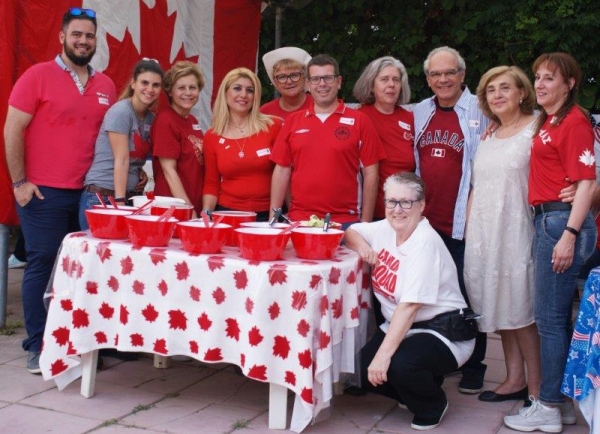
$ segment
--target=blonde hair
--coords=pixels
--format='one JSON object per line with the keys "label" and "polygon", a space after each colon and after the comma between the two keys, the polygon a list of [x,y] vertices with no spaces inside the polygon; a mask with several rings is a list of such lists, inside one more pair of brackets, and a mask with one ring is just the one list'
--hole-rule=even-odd
{"label": "blonde hair", "polygon": [[251,81],[254,88],[254,101],[249,113],[248,123],[250,136],[262,131],[267,131],[274,122],[272,117],[261,113],[260,110],[262,87],[258,78],[253,72],[246,68],[242,67],[231,70],[224,78],[218,90],[213,109],[213,116],[212,123],[210,128],[218,135],[224,135],[227,127],[230,121],[230,114],[226,99],[226,93],[233,83],[240,78],[245,78]]}

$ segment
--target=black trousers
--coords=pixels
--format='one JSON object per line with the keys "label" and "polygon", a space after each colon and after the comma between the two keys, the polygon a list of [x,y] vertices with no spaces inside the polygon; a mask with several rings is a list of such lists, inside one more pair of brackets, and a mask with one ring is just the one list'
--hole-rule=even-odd
{"label": "black trousers", "polygon": [[429,333],[417,333],[404,339],[392,357],[387,374],[389,380],[382,385],[375,387],[368,380],[368,368],[385,337],[385,333],[378,328],[376,334],[361,350],[360,368],[361,384],[363,389],[380,394],[404,403],[411,412],[417,416],[424,417],[431,417],[437,415],[446,405],[446,397],[441,387],[441,377],[457,369],[457,361],[448,347],[437,337]]}

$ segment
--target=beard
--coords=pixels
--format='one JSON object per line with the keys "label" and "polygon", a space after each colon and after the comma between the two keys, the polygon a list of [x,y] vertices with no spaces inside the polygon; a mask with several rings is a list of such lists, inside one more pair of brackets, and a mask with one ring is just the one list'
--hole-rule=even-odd
{"label": "beard", "polygon": [[96,52],[95,46],[90,53],[86,55],[82,56],[76,54],[74,50],[67,46],[66,41],[63,44],[63,49],[65,54],[69,60],[78,66],[84,66],[88,64],[91,60]]}

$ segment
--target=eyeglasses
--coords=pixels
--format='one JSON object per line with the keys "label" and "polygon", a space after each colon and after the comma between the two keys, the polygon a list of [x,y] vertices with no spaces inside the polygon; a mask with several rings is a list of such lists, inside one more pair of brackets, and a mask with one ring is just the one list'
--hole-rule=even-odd
{"label": "eyeglasses", "polygon": [[90,18],[95,19],[96,17],[96,13],[94,10],[81,8],[71,7],[73,8],[69,8],[68,13],[71,16],[75,16],[73,17],[85,15]]}
{"label": "eyeglasses", "polygon": [[287,74],[281,74],[274,76],[274,77],[278,83],[282,84],[286,83],[288,79],[292,82],[298,82],[302,76],[303,74],[300,72],[293,72],[295,73]]}
{"label": "eyeglasses", "polygon": [[444,76],[448,78],[454,78],[458,73],[462,71],[461,69],[451,69],[453,70],[442,71],[444,72],[437,71],[433,71],[428,73],[429,77],[435,80],[439,79],[443,76]]}
{"label": "eyeglasses", "polygon": [[144,57],[143,56],[142,61],[151,61],[157,63],[155,64],[159,64],[159,61],[158,60],[153,58]]}
{"label": "eyeglasses", "polygon": [[395,209],[397,205],[399,205],[401,209],[406,210],[411,209],[414,203],[420,201],[419,199],[417,200],[407,200],[405,199],[401,200],[389,199],[385,199],[384,202],[386,208],[389,209]]}
{"label": "eyeglasses", "polygon": [[338,76],[339,75],[327,75],[323,76],[314,76],[308,77],[308,81],[313,85],[318,85],[321,81],[322,80],[327,84],[332,84]]}

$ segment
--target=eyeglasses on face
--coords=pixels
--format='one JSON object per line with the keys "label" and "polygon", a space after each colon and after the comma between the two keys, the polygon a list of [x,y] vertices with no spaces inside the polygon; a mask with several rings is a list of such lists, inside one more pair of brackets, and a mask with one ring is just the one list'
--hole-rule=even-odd
{"label": "eyeglasses on face", "polygon": [[69,8],[68,13],[71,16],[75,17],[85,15],[90,18],[95,19],[96,17],[96,13],[94,10],[81,8],[71,7],[73,8]]}
{"label": "eyeglasses on face", "polygon": [[411,209],[414,203],[420,201],[419,199],[415,200],[409,200],[405,199],[401,200],[389,199],[385,199],[384,202],[386,208],[389,209],[395,209],[397,205],[399,205],[401,209],[406,210]]}
{"label": "eyeglasses on face", "polygon": [[442,71],[432,71],[428,73],[429,77],[435,80],[439,79],[443,76],[447,77],[448,78],[454,78],[460,71],[461,73],[461,69],[450,69],[452,70]]}
{"label": "eyeglasses on face", "polygon": [[318,85],[321,81],[322,80],[327,84],[332,84],[338,76],[339,75],[326,75],[322,76],[314,76],[308,77],[308,81],[313,85]]}
{"label": "eyeglasses on face", "polygon": [[159,64],[159,61],[158,60],[153,58],[144,57],[143,56],[142,61],[151,61],[157,63],[155,64]]}
{"label": "eyeglasses on face", "polygon": [[293,72],[295,73],[285,74],[281,74],[277,75],[274,77],[278,83],[282,84],[286,83],[288,79],[292,81],[293,82],[298,82],[302,76],[303,74],[300,72]]}

